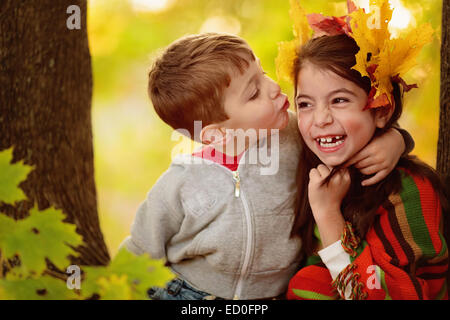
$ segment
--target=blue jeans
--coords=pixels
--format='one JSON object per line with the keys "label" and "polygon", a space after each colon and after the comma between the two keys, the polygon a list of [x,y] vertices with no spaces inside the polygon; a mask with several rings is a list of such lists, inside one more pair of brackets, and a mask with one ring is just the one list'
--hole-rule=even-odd
{"label": "blue jeans", "polygon": [[152,287],[147,292],[150,299],[155,300],[209,300],[220,299],[213,296],[208,293],[198,290],[189,285],[187,282],[179,278],[177,278],[167,283],[166,288]]}

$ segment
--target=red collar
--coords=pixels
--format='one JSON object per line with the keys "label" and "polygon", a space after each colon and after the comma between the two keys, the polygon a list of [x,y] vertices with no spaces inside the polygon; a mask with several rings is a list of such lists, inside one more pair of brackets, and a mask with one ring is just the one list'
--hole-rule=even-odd
{"label": "red collar", "polygon": [[240,159],[244,153],[242,153],[236,156],[230,156],[223,153],[217,150],[211,146],[208,146],[203,148],[199,151],[192,154],[194,156],[213,161],[226,167],[232,171],[236,171],[239,165]]}

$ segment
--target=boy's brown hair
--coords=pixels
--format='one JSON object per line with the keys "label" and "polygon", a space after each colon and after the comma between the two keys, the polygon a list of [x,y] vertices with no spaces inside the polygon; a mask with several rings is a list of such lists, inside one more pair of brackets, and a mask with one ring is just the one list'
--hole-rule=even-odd
{"label": "boy's brown hair", "polygon": [[149,79],[148,92],[156,112],[162,120],[175,129],[188,129],[191,139],[198,140],[199,136],[194,136],[194,121],[202,121],[202,127],[229,119],[224,110],[224,102],[223,95],[225,88],[231,84],[231,70],[235,69],[242,74],[249,65],[249,59],[255,60],[255,56],[247,43],[239,37],[226,34],[206,33],[202,34],[187,36],[176,41],[167,48],[161,57],[157,59],[149,73]]}

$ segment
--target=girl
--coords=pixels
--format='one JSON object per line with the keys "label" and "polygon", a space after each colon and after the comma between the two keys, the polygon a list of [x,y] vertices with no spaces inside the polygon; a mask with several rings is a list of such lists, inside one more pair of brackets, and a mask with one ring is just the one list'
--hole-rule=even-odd
{"label": "girl", "polygon": [[346,33],[322,36],[308,41],[300,50],[294,62],[295,101],[304,152],[300,161],[298,178],[309,173],[309,183],[298,179],[299,193],[293,235],[300,234],[302,241],[302,253],[305,259],[304,267],[291,279],[287,295],[288,299],[331,299],[335,298],[358,299],[447,299],[446,275],[448,266],[448,255],[446,243],[442,235],[442,207],[446,205],[439,179],[434,170],[413,156],[403,157],[394,170],[383,180],[370,187],[360,187],[364,176],[353,168],[344,169],[343,164],[373,139],[392,127],[402,114],[402,98],[399,78],[390,77],[392,102],[376,108],[369,108],[374,99],[374,78],[364,77],[353,68],[357,62],[355,56],[360,50],[355,40]]}

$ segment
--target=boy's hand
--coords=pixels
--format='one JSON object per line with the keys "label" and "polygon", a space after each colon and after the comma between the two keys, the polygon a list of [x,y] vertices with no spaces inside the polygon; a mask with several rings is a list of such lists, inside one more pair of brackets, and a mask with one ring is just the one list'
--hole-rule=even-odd
{"label": "boy's hand", "polygon": [[384,134],[376,138],[369,144],[353,157],[345,164],[346,167],[354,164],[356,168],[358,168],[360,172],[366,175],[376,174],[372,177],[361,182],[363,186],[367,186],[375,184],[382,180],[393,170],[405,149],[405,143],[402,135],[395,129],[391,128]]}
{"label": "boy's hand", "polygon": [[344,220],[340,208],[342,201],[349,189],[351,181],[350,175],[347,169],[343,169],[336,173],[331,179],[328,184],[323,184],[324,179],[332,172],[324,165],[322,164],[311,170],[309,175],[310,179],[308,187],[308,193],[311,209],[319,230],[322,244],[326,247],[340,239],[344,225]]}

